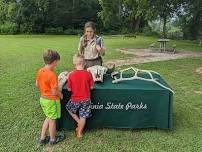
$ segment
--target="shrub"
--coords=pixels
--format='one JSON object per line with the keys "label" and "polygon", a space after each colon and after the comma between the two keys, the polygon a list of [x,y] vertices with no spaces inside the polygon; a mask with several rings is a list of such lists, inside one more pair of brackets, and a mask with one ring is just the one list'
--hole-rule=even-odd
{"label": "shrub", "polygon": [[17,24],[13,23],[5,23],[1,25],[0,26],[0,34],[17,34],[18,32],[18,28]]}
{"label": "shrub", "polygon": [[167,37],[171,39],[182,39],[183,38],[183,34],[181,30],[182,29],[174,28],[170,30],[169,30],[167,34]]}
{"label": "shrub", "polygon": [[64,29],[64,34],[71,35],[82,35],[83,34],[83,30],[77,29],[66,29],[65,31]]}
{"label": "shrub", "polygon": [[54,28],[52,27],[50,28],[46,28],[45,31],[46,34],[63,34],[64,32],[63,33],[63,28],[62,27],[58,27]]}

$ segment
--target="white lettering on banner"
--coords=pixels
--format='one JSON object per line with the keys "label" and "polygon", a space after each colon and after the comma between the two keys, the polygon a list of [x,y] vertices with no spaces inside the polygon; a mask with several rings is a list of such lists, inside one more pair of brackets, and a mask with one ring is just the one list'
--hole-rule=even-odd
{"label": "white lettering on banner", "polygon": [[134,104],[133,102],[129,102],[124,104],[120,103],[116,104],[118,103],[114,104],[113,102],[107,102],[106,105],[100,104],[99,102],[96,104],[91,103],[91,109],[100,110],[100,109],[113,110],[146,110],[148,108],[147,105],[148,104],[145,104],[142,102],[138,104],[136,103]]}
{"label": "white lettering on banner", "polygon": [[143,104],[141,101],[141,104],[133,104],[130,102],[128,103],[127,104],[125,108],[126,110],[133,109],[147,109],[147,104]]}
{"label": "white lettering on banner", "polygon": [[122,103],[116,104],[109,102],[108,102],[106,107],[104,108],[107,109],[123,109],[124,107],[124,105],[120,104]]}
{"label": "white lettering on banner", "polygon": [[99,104],[99,102],[96,104],[91,103],[91,109],[103,109],[103,105]]}

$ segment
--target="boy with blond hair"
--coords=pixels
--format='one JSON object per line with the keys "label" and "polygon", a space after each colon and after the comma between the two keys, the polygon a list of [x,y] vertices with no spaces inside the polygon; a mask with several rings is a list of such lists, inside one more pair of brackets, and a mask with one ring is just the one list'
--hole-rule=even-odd
{"label": "boy with blond hair", "polygon": [[[68,111],[72,117],[77,123],[76,134],[77,138],[81,138],[82,136],[83,130],[85,126],[86,122],[86,118],[92,117],[91,116],[91,102],[90,91],[92,88],[93,90],[94,84],[93,78],[90,72],[89,72],[84,69],[85,65],[85,63],[84,56],[82,55],[76,54],[73,58],[73,63],[75,67],[75,70],[69,74],[68,81],[68,90],[72,92],[71,97],[69,101],[66,106],[66,107]],[[78,110],[79,115],[75,114],[77,113]]]}

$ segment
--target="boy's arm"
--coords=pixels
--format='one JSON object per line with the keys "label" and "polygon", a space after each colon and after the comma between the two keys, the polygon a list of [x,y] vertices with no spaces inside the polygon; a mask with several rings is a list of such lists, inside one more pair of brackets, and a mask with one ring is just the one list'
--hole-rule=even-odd
{"label": "boy's arm", "polygon": [[94,85],[90,87],[91,90],[95,89],[94,88]]}
{"label": "boy's arm", "polygon": [[58,88],[53,88],[52,91],[52,95],[57,96],[58,96],[61,98],[59,99],[63,99],[63,95],[59,90]]}
{"label": "boy's arm", "polygon": [[35,86],[38,88],[39,87],[38,82],[36,79]]}
{"label": "boy's arm", "polygon": [[72,91],[70,87],[68,86],[67,90],[68,88],[68,91]]}
{"label": "boy's arm", "polygon": [[59,96],[62,100],[63,96],[61,92],[60,93],[58,86],[59,88],[58,83],[58,79],[56,75],[52,75],[50,81],[50,83],[52,95],[57,96]]}
{"label": "boy's arm", "polygon": [[71,87],[72,87],[71,79],[71,75],[69,74],[73,73],[71,71],[68,75],[68,80],[67,85],[68,91],[72,91]]}
{"label": "boy's arm", "polygon": [[94,89],[95,84],[91,73],[89,71],[90,75],[90,88],[91,90]]}
{"label": "boy's arm", "polygon": [[39,82],[38,84],[39,80],[39,72],[37,72],[35,84],[36,87],[39,88]]}

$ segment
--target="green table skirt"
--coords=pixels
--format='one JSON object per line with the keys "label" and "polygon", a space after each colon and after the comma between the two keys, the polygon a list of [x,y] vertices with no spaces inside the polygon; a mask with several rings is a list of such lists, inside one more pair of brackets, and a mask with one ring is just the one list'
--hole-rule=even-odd
{"label": "green table skirt", "polygon": [[[112,84],[112,79],[109,75],[105,75],[103,83],[96,83],[95,89],[91,91],[92,109],[92,118],[87,119],[87,123],[86,128],[143,128],[151,128],[172,129],[172,106],[173,94],[168,90],[163,88],[152,82],[148,82],[140,80],[124,81],[117,84]],[[62,91],[64,97],[61,102],[61,106],[62,110],[61,117],[57,122],[57,130],[66,129],[74,129],[76,126],[76,124],[70,116],[67,111],[65,107],[70,98],[71,94],[67,89],[67,85],[65,85]],[[155,78],[160,82],[166,86],[169,87],[169,86],[160,76],[155,74]],[[141,75],[146,78],[148,75]]]}

